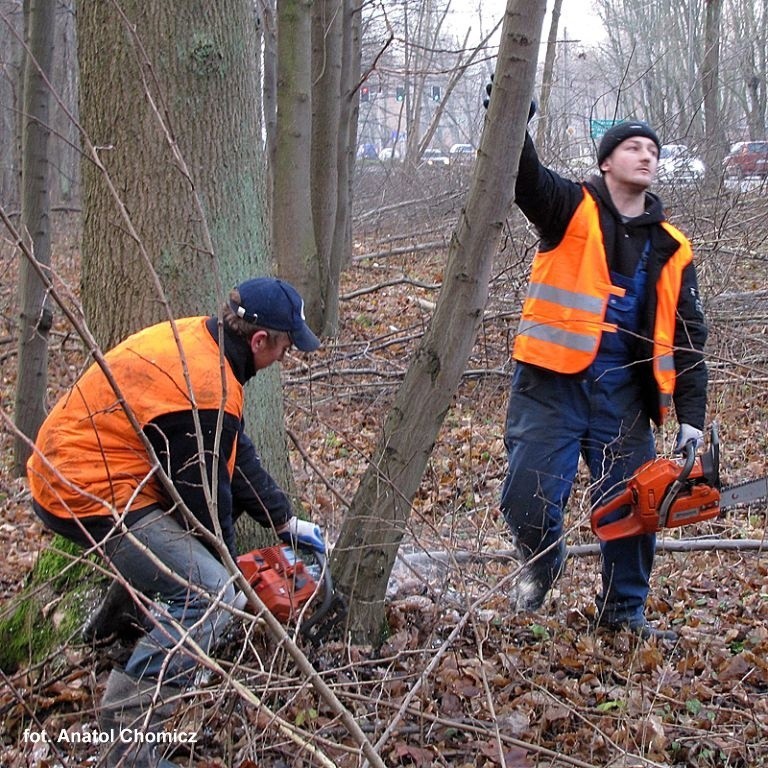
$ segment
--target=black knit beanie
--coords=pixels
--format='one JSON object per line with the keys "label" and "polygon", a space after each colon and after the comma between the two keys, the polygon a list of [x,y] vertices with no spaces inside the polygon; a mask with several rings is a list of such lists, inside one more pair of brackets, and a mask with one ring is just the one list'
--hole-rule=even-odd
{"label": "black knit beanie", "polygon": [[620,143],[631,137],[640,136],[648,138],[652,140],[660,151],[661,145],[657,135],[653,129],[646,123],[641,121],[627,121],[615,125],[605,132],[601,140],[598,149],[597,155],[598,167],[602,164],[604,160],[608,157]]}

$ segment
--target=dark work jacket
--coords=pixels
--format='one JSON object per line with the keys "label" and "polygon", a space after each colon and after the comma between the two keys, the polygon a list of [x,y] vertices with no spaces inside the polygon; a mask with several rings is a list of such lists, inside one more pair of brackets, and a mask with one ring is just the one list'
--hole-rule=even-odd
{"label": "dark work jacket", "polygon": [[[262,465],[253,443],[245,433],[242,420],[231,412],[202,408],[197,411],[202,443],[202,453],[210,494],[215,497],[222,538],[232,556],[236,555],[235,522],[242,513],[247,513],[263,526],[269,528],[278,528],[293,516],[289,500]],[[190,511],[212,534],[216,533],[205,491],[198,444],[195,414],[189,409],[159,415],[147,423],[143,430],[175,488]],[[52,530],[85,546],[91,546],[92,540],[99,540],[114,532],[114,521],[111,515],[93,515],[78,518],[56,516],[33,500],[34,511]],[[249,343],[235,335],[223,330],[224,353],[238,382],[243,384],[256,374]],[[132,526],[157,505],[132,510],[125,514],[125,525]],[[205,327],[217,343],[219,337],[216,317],[207,319]],[[215,464],[217,480],[216,489],[210,489]],[[160,501],[159,506],[172,510],[172,503],[169,498],[166,505]],[[233,451],[237,451],[231,473],[229,464]],[[174,516],[183,525],[187,525],[181,514]]]}
{"label": "dark work jacket", "polygon": [[[677,251],[678,243],[659,224],[666,219],[658,196],[646,191],[646,210],[642,215],[625,221],[614,206],[602,176],[594,176],[582,184],[564,178],[541,164],[530,136],[526,133],[515,189],[515,201],[526,217],[535,227],[541,239],[539,249],[545,251],[553,249],[562,239],[572,216],[581,202],[585,189],[597,202],[604,245],[609,269],[629,277],[633,276],[646,242],[650,239],[651,248],[648,260],[648,279],[635,355],[639,375],[643,377],[643,391],[647,394],[645,404],[649,417],[659,423],[658,392],[651,365],[653,330],[657,300],[655,287],[663,265]],[[675,359],[676,380],[673,398],[678,421],[702,429],[706,418],[707,372],[703,357],[707,331],[694,266],[692,262],[683,272],[678,307],[678,319],[675,331]]]}
{"label": "dark work jacket", "polygon": [[[247,513],[264,527],[279,527],[293,516],[288,498],[262,465],[254,445],[245,432],[243,422],[224,412],[219,442],[217,481],[217,510],[223,538],[231,554],[236,555],[234,524],[241,514]],[[195,425],[192,410],[160,416],[144,429],[160,460],[187,506],[209,530],[214,531],[204,494],[197,448]],[[243,339],[223,329],[224,353],[238,381],[243,385],[256,374],[250,345]],[[213,462],[219,410],[202,410],[198,412],[203,435],[205,462],[208,478],[212,477]],[[217,318],[213,317],[206,322],[209,332],[218,342],[219,334]],[[227,459],[236,445],[236,460],[231,481],[226,466]]]}

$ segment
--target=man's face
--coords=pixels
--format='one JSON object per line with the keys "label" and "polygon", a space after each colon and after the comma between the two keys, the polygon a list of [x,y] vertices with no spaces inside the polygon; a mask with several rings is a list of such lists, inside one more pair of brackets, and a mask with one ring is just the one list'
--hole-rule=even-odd
{"label": "man's face", "polygon": [[655,176],[658,163],[658,147],[652,139],[641,136],[628,138],[619,144],[603,162],[600,167],[606,176],[610,175],[614,182],[627,185],[643,190],[649,187]]}
{"label": "man's face", "polygon": [[284,332],[258,330],[251,338],[251,347],[255,368],[257,371],[268,367],[274,363],[283,360],[285,355],[292,345],[290,335]]}

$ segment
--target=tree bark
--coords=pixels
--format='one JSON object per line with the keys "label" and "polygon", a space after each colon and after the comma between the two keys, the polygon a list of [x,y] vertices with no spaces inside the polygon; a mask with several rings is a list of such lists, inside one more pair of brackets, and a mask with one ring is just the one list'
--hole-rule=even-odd
{"label": "tree bark", "polygon": [[[257,47],[257,20],[249,0],[175,0],[156,4],[130,0],[124,3],[92,2],[80,5],[77,16],[82,93],[81,107],[83,127],[119,194],[137,235],[133,238],[104,175],[93,162],[84,165],[82,301],[91,329],[102,346],[110,346],[135,330],[173,315],[218,314],[224,296],[238,281],[270,272],[262,141],[259,118],[260,96]],[[285,488],[293,487],[287,456],[279,371],[262,371],[248,387],[246,419],[268,469]]]}
{"label": "tree bark", "polygon": [[705,45],[702,67],[702,88],[705,118],[705,161],[705,171],[711,184],[715,186],[720,183],[722,160],[726,152],[725,139],[721,117],[719,80],[720,38],[720,25],[722,4],[721,0],[706,0]]}
{"label": "tree bark", "polygon": [[335,330],[335,323],[329,328],[326,315],[330,304],[338,306],[338,269],[335,280],[332,265],[337,210],[340,203],[339,175],[340,147],[339,137],[344,128],[341,122],[342,86],[342,52],[344,44],[344,15],[346,2],[342,0],[315,0],[312,9],[312,73],[311,186],[312,212],[314,228],[323,312],[319,320],[324,333]]}
{"label": "tree bark", "polygon": [[551,118],[549,104],[554,75],[554,66],[557,48],[557,37],[563,0],[555,0],[552,8],[550,25],[546,48],[539,105],[540,116],[536,128],[536,144],[538,148],[543,149],[542,156],[546,159],[551,149]]}
{"label": "tree bark", "polygon": [[511,206],[519,156],[535,74],[541,25],[545,7],[544,0],[508,0],[495,76],[494,89],[468,199],[452,238],[443,285],[431,323],[416,353],[384,425],[382,437],[345,518],[333,555],[332,566],[336,585],[351,598],[348,629],[354,638],[376,644],[380,642],[384,619],[384,600],[387,582],[409,519],[411,500],[416,493],[441,424],[457,388],[479,328],[488,294],[488,282],[503,223]]}
{"label": "tree bark", "polygon": [[277,128],[274,166],[272,170],[273,186],[272,212],[274,245],[279,274],[294,285],[304,298],[307,322],[317,332],[321,327],[323,310],[319,264],[315,236],[311,190],[312,86],[310,46],[311,42],[311,3],[307,0],[281,0],[277,7]]}
{"label": "tree bark", "polygon": [[[55,6],[47,0],[29,0],[28,21],[28,54],[25,58],[22,148],[22,208],[21,233],[27,238],[36,259],[43,268],[51,267],[51,244],[48,152],[50,97],[49,86],[53,56]],[[18,364],[15,404],[15,423],[21,432],[33,441],[46,414],[48,336],[52,323],[52,313],[46,297],[46,291],[38,273],[25,257],[21,257],[19,270],[20,316]],[[27,441],[17,436],[14,442],[14,474],[23,477],[30,449]]]}

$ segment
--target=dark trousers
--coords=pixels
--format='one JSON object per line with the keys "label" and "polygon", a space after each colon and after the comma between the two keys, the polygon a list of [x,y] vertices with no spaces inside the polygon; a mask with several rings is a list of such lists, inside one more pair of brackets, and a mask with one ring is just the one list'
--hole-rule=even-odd
{"label": "dark trousers", "polygon": [[[561,375],[518,362],[514,373],[504,436],[509,465],[502,491],[501,509],[525,559],[536,558],[529,565],[529,573],[548,589],[562,568],[565,550],[563,517],[581,456],[590,470],[592,504],[621,488],[638,467],[656,454],[649,421],[643,410],[640,385],[630,366],[613,364],[605,357],[581,375]],[[596,602],[605,622],[637,621],[643,618],[655,548],[655,535],[643,535],[602,543],[602,590]],[[617,518],[627,510],[617,510]]]}

